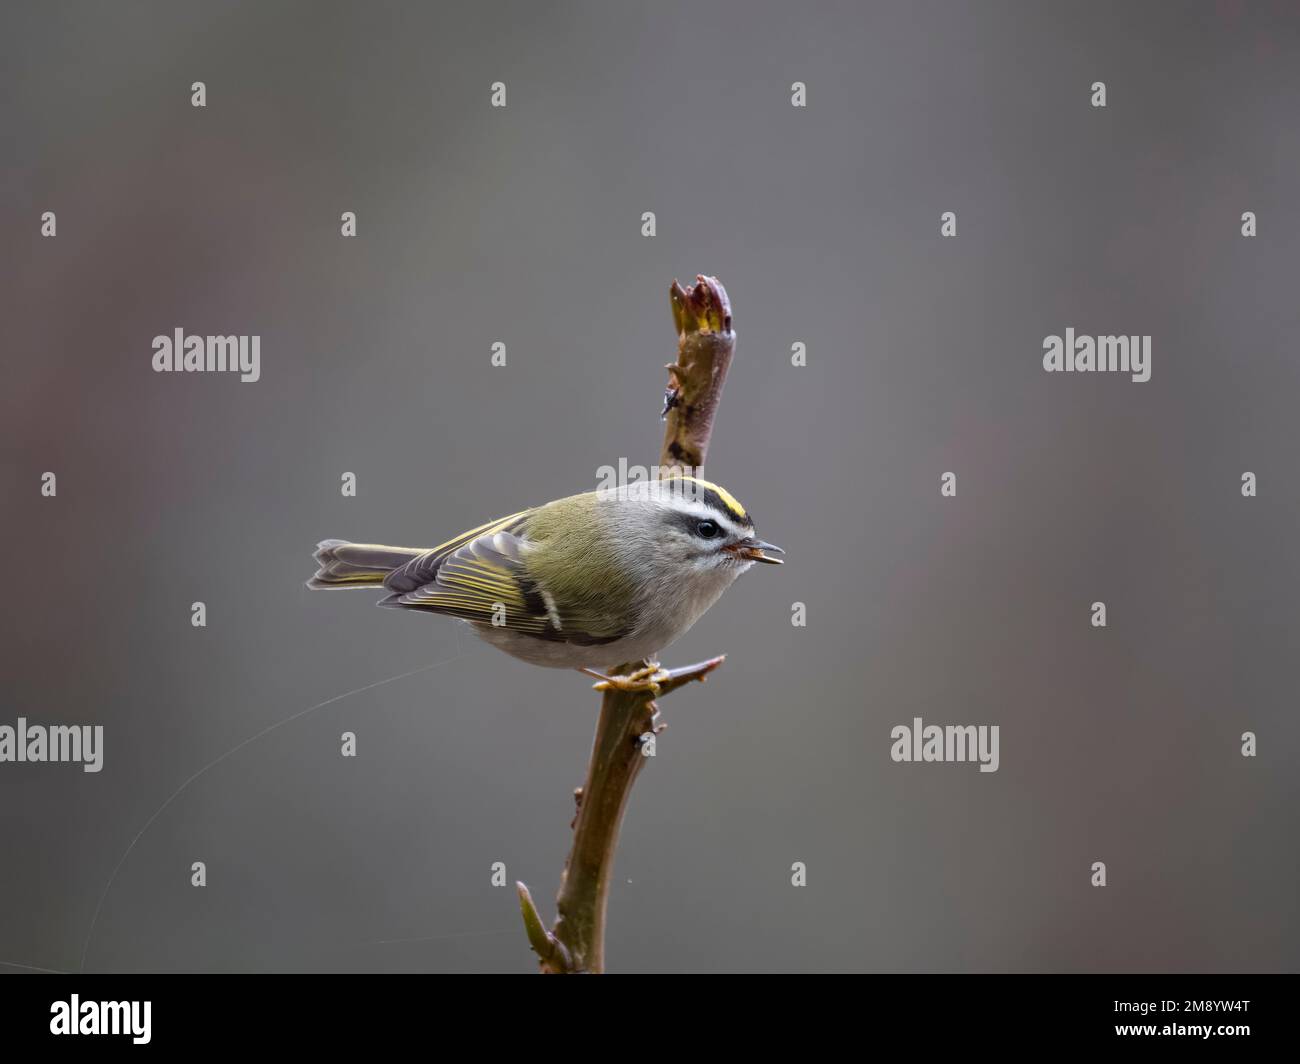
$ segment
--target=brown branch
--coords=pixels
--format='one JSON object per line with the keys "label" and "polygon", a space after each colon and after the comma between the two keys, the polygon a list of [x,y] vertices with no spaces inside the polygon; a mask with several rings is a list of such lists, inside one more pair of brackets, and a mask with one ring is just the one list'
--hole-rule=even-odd
{"label": "brown branch", "polygon": [[670,379],[665,396],[664,416],[666,423],[660,466],[697,470],[703,467],[711,435],[714,418],[735,345],[730,304],[725,290],[716,279],[700,275],[692,289],[684,290],[675,280],[669,290],[679,346],[677,362],[667,365]]}
{"label": "brown branch", "polygon": [[[557,899],[557,921],[548,932],[524,883],[516,884],[531,948],[539,955],[541,972],[552,974],[604,972],[604,935],[607,901],[622,819],[633,784],[647,758],[645,743],[667,726],[658,721],[658,706],[650,693],[607,690],[604,694],[585,784],[575,793],[579,809],[574,822],[574,838]],[[707,453],[715,413],[735,345],[728,294],[716,278],[700,276],[689,290],[674,282],[669,292],[678,336],[678,359],[670,365],[664,412],[666,427],[660,462],[661,475],[673,469],[701,470]],[[692,680],[703,680],[725,660],[720,656],[701,663],[670,670],[658,678],[659,698]],[[642,666],[639,662],[620,666],[615,672],[625,674]]]}

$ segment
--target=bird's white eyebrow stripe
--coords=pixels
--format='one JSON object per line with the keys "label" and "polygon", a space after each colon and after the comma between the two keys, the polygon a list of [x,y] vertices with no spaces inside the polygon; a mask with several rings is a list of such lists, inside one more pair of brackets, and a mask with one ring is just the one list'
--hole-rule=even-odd
{"label": "bird's white eyebrow stripe", "polygon": [[678,497],[667,500],[665,508],[676,513],[684,513],[704,519],[710,519],[715,521],[737,537],[744,538],[750,534],[750,530],[740,526],[728,515],[710,504]]}
{"label": "bird's white eyebrow stripe", "polygon": [[753,526],[748,521],[741,523],[719,502],[715,502],[696,494],[688,494],[674,488],[671,481],[635,481],[596,491],[597,501],[607,502],[634,501],[648,503],[666,512],[714,520],[735,537],[743,539],[753,535]]}

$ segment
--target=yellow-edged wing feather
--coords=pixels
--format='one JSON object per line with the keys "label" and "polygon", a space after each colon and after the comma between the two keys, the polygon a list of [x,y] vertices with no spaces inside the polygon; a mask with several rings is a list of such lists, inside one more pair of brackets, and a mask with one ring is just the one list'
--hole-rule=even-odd
{"label": "yellow-edged wing feather", "polygon": [[393,594],[382,604],[413,609],[424,609],[543,637],[554,627],[544,599],[530,577],[523,561],[524,544],[520,534],[531,511],[524,511],[481,526],[424,553],[391,574],[384,583]]}

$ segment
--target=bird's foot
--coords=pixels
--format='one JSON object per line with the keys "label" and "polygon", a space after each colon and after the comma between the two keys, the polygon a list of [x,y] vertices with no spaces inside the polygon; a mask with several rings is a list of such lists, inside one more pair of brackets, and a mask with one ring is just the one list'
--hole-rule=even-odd
{"label": "bird's foot", "polygon": [[660,683],[668,677],[668,673],[660,668],[659,662],[653,662],[627,675],[609,676],[590,669],[580,669],[584,673],[600,681],[592,686],[595,691],[617,690],[626,693],[639,693],[648,692],[657,697],[661,694]]}

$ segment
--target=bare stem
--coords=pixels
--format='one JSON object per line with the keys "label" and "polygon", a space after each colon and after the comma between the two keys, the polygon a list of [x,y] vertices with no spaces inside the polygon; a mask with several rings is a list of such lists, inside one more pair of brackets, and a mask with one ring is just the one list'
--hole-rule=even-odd
{"label": "bare stem", "polygon": [[670,380],[665,395],[664,419],[666,423],[660,466],[699,471],[703,467],[711,436],[714,418],[735,345],[730,304],[726,291],[716,279],[700,275],[691,289],[683,289],[675,280],[669,290],[678,338],[678,359],[667,366]]}
{"label": "bare stem", "polygon": [[[646,742],[665,728],[658,718],[658,706],[649,692],[605,691],[585,783],[576,793],[578,812],[574,822],[574,838],[557,899],[558,919],[548,932],[525,885],[518,884],[521,907],[531,947],[539,956],[541,972],[553,974],[604,972],[604,937],[607,902],[622,819],[633,785],[646,759]],[[696,284],[684,290],[675,280],[669,292],[678,336],[678,359],[670,365],[664,408],[665,435],[659,464],[662,470],[680,469],[698,472],[704,465],[716,410],[735,344],[728,294],[716,278],[698,276]],[[667,671],[667,678],[659,680],[660,697],[691,681],[704,679],[725,660],[720,656],[704,662]],[[639,662],[620,666],[615,672],[627,673],[641,666]]]}

